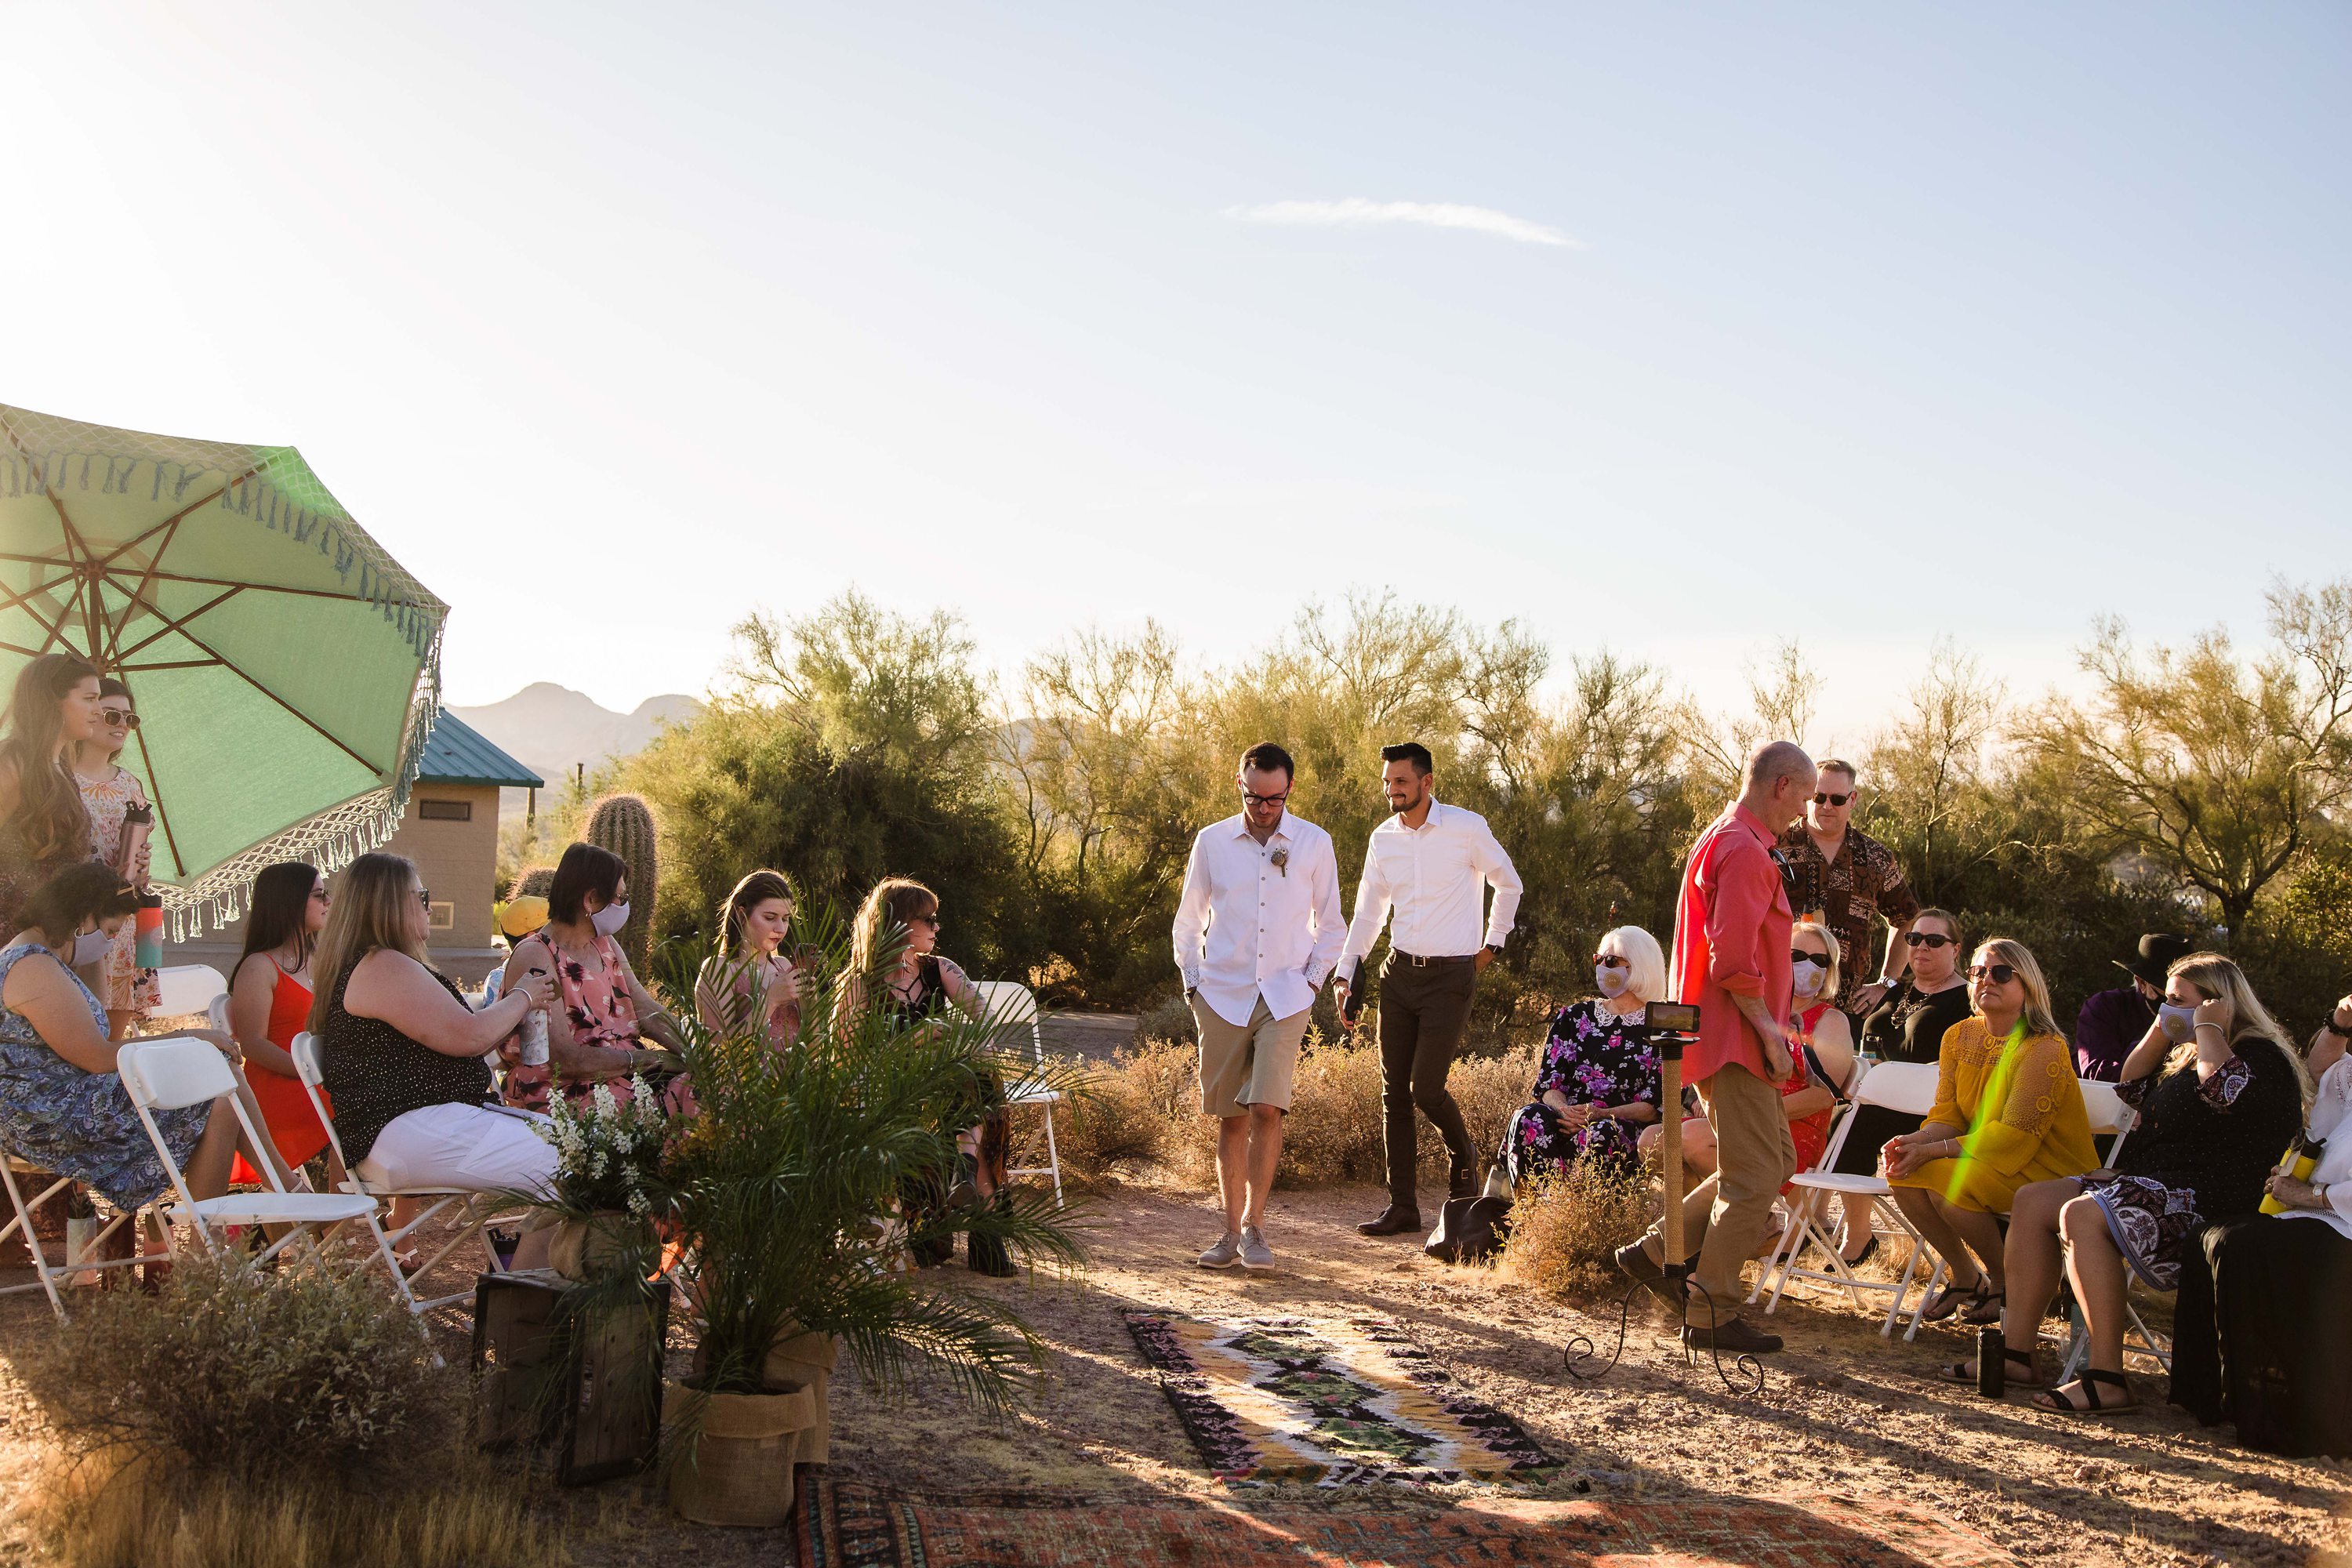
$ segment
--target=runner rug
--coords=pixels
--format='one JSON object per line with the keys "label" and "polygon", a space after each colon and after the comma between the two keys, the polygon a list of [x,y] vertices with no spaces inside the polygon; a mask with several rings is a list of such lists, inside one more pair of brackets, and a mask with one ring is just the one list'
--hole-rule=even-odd
{"label": "runner rug", "polygon": [[1286,1482],[1332,1486],[1386,1481],[1517,1483],[1547,1479],[1559,1465],[1514,1418],[1473,1397],[1389,1320],[1366,1316],[1332,1321],[1289,1317],[1202,1319],[1168,1311],[1129,1310],[1122,1313],[1132,1337],[1212,1473],[1230,1482]]}
{"label": "runner rug", "polygon": [[1245,1507],[1151,1498],[992,1494],[915,1500],[856,1484],[808,1477],[793,1523],[801,1568],[1493,1568],[1505,1563],[1549,1568],[2020,1568],[2016,1559],[1906,1504],[1825,1496],[1743,1499],[1547,1501],[1494,1493],[1443,1511]]}

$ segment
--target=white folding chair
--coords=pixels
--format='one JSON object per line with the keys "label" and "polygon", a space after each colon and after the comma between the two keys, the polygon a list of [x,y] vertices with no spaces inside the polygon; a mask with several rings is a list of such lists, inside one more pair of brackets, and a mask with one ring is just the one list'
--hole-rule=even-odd
{"label": "white folding chair", "polygon": [[[404,1225],[389,1233],[369,1221],[404,1301],[414,1314],[472,1300],[477,1293],[472,1286],[437,1298],[419,1299],[397,1259],[396,1246],[452,1206],[463,1206],[467,1216],[449,1240],[414,1271],[421,1279],[479,1233],[497,1214],[476,1201],[485,1195],[470,1190],[448,1187],[400,1187],[368,1181],[346,1156],[320,1091],[323,1080],[318,1041],[309,1030],[296,1034],[289,1050],[314,1111],[325,1130],[335,1158],[346,1172],[343,1192],[366,1199],[373,1215],[375,1205],[406,1198],[430,1201]],[[491,1271],[500,1271],[495,1251],[490,1251]]]}
{"label": "white folding chair", "polygon": [[1038,1004],[1031,989],[1016,982],[985,981],[975,983],[988,1023],[1007,1031],[1025,1026],[1029,1033],[1033,1064],[1028,1077],[1006,1088],[1006,1103],[1012,1107],[1041,1107],[1044,1111],[1048,1165],[1008,1170],[1008,1176],[1051,1175],[1057,1208],[1064,1202],[1054,1123],[1054,1107],[1064,1096],[1047,1084]]}
{"label": "white folding chair", "polygon": [[[2115,1084],[2100,1080],[2082,1079],[2081,1086],[2092,1136],[2115,1135],[2105,1159],[2105,1167],[2113,1169],[2138,1117],[2122,1100]],[[2128,1297],[2131,1279],[2127,1273],[2126,1305],[2127,1320],[2124,1345],[2126,1356],[2139,1355],[2153,1361],[2168,1373],[2171,1363],[2171,1340],[2150,1330]],[[2087,1323],[2078,1301],[2070,1304],[2068,1330],[2058,1382],[2063,1384],[2074,1378],[2087,1363],[2090,1349]]]}
{"label": "white folding chair", "polygon": [[208,1256],[220,1253],[214,1227],[286,1226],[287,1231],[253,1258],[256,1263],[268,1259],[299,1237],[316,1248],[316,1232],[353,1220],[363,1220],[381,1241],[373,1201],[357,1196],[285,1192],[268,1161],[259,1161],[265,1191],[195,1199],[152,1114],[156,1110],[177,1110],[226,1099],[250,1147],[262,1148],[266,1140],[247,1113],[233,1068],[219,1050],[206,1042],[184,1036],[126,1044],[117,1053],[117,1072],[180,1201],[162,1205],[167,1243],[177,1253],[170,1226],[175,1220],[187,1219]]}
{"label": "white folding chair", "polygon": [[[1766,1313],[1773,1312],[1791,1279],[1818,1281],[1843,1289],[1860,1309],[1865,1293],[1889,1293],[1890,1306],[1881,1331],[1890,1335],[1907,1299],[1920,1262],[1931,1249],[1892,1200],[1892,1189],[1881,1176],[1840,1173],[1834,1168],[1862,1107],[1874,1105],[1907,1115],[1924,1117],[1933,1106],[1939,1068],[1931,1064],[1883,1062],[1870,1067],[1854,1088],[1853,1108],[1841,1121],[1815,1171],[1796,1175],[1792,1182],[1792,1224],[1787,1227],[1759,1278],[1751,1301],[1771,1286]],[[1861,1278],[1846,1264],[1828,1229],[1826,1210],[1832,1200],[1858,1194],[1873,1199],[1873,1216],[1909,1239],[1913,1248],[1900,1279],[1893,1283]],[[1796,1258],[1808,1241],[1817,1245],[1829,1259],[1828,1270],[1800,1268]],[[1930,1294],[1944,1268],[1939,1259],[1925,1290]]]}
{"label": "white folding chair", "polygon": [[[32,1283],[0,1287],[0,1296],[43,1289],[60,1323],[68,1320],[59,1285],[80,1282],[79,1277],[87,1272],[133,1267],[142,1261],[134,1248],[131,1257],[110,1259],[67,1258],[52,1265],[33,1224],[34,1211],[72,1184],[71,1178],[60,1176],[27,1201],[18,1176],[48,1173],[13,1155],[0,1154],[0,1184],[5,1185],[15,1216],[0,1226],[0,1244],[13,1234],[21,1234],[37,1279]],[[95,1251],[118,1229],[135,1221],[134,1212],[121,1212],[89,1239],[88,1247]]]}
{"label": "white folding chair", "polygon": [[[172,1017],[204,1015],[215,1019],[210,1026],[226,1028],[225,1005],[229,984],[220,972],[205,963],[165,966],[157,971],[158,1001],[152,1011],[156,1016]],[[223,1011],[216,1016],[213,1012],[215,1002],[223,1003]]]}

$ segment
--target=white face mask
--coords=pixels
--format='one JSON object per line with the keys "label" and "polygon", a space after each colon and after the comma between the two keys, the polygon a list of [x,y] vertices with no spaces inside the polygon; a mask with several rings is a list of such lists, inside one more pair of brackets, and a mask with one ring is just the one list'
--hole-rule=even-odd
{"label": "white face mask", "polygon": [[2171,1041],[2178,1042],[2187,1041],[2194,1037],[2195,1009],[2193,1005],[2174,1005],[2168,1002],[2159,1006],[2158,1016],[2165,1036]]}
{"label": "white face mask", "polygon": [[609,937],[617,933],[627,922],[630,913],[630,905],[626,901],[611,904],[593,913],[591,919],[593,929],[600,935]]}
{"label": "white face mask", "polygon": [[99,962],[111,947],[112,938],[101,929],[77,935],[70,946],[67,959],[68,967],[81,968]]}
{"label": "white face mask", "polygon": [[1595,978],[1597,986],[1604,996],[1613,998],[1623,993],[1630,984],[1630,973],[1628,969],[1596,964]]}
{"label": "white face mask", "polygon": [[1820,993],[1826,973],[1826,967],[1811,960],[1792,961],[1792,987],[1796,995],[1811,996]]}

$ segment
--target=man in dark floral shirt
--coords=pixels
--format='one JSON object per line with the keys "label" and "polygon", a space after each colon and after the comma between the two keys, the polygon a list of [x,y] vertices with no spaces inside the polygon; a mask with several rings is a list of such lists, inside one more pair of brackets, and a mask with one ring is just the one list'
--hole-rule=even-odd
{"label": "man in dark floral shirt", "polygon": [[[1921,906],[1890,849],[1849,824],[1858,791],[1853,764],[1833,757],[1820,763],[1818,783],[1803,819],[1780,837],[1780,854],[1789,867],[1790,905],[1799,920],[1816,919],[1836,934],[1840,946],[1841,987],[1833,1004],[1857,1019],[1873,1010],[1901,977],[1909,959],[1901,939]],[[1873,962],[1877,926],[1883,921],[1892,930],[1882,968]]]}

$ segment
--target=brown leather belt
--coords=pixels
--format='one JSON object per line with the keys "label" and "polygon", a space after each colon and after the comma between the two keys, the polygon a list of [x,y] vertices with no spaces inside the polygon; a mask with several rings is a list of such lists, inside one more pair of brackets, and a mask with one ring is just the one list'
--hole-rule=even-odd
{"label": "brown leather belt", "polygon": [[1414,967],[1471,963],[1475,962],[1475,954],[1435,956],[1414,955],[1392,949],[1392,957]]}

